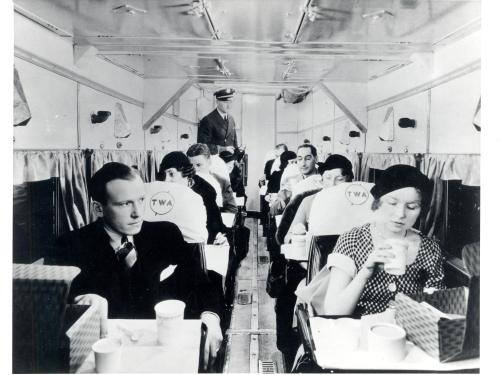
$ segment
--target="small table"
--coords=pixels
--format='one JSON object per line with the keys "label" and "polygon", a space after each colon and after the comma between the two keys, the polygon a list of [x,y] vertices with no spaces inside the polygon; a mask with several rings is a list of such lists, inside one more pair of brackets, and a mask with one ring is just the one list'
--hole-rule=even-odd
{"label": "small table", "polygon": [[[110,319],[108,323],[109,336],[120,337],[123,343],[120,372],[125,373],[197,373],[199,368],[201,333],[201,320],[183,320],[176,326],[175,339],[172,345],[161,346],[157,344],[156,320]],[[94,353],[91,352],[76,372],[81,373],[95,373]],[[138,338],[135,342],[131,340],[132,333]]]}
{"label": "small table", "polygon": [[[334,347],[342,346],[342,342],[335,342],[335,336],[329,327],[336,317],[319,317],[309,318],[309,314],[303,306],[299,306],[297,313],[297,320],[302,341],[307,354],[311,356],[314,365],[312,369],[313,372],[329,372],[333,369],[337,372],[410,372],[468,372],[477,373],[479,368],[479,358],[461,361],[442,363],[430,356],[411,342],[407,341],[407,357],[401,362],[392,362],[383,361],[362,349],[358,349],[340,351]],[[304,368],[298,371],[306,371]]]}

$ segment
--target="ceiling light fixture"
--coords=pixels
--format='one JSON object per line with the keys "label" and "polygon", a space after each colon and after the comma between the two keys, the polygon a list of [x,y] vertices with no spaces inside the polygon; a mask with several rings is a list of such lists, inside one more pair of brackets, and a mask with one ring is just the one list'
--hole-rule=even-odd
{"label": "ceiling light fixture", "polygon": [[224,64],[223,60],[220,58],[219,58],[214,59],[214,60],[216,64],[216,69],[220,72],[225,76],[228,77],[232,75],[232,73],[227,68]]}
{"label": "ceiling light fixture", "polygon": [[362,17],[364,19],[376,20],[386,16],[389,16],[394,17],[394,13],[384,9],[380,10],[378,10],[373,12],[362,14],[361,18]]}
{"label": "ceiling light fixture", "polygon": [[204,16],[206,10],[209,9],[210,5],[209,3],[203,0],[198,0],[200,1],[194,1],[191,3],[191,7],[187,12],[187,14],[200,18]]}
{"label": "ceiling light fixture", "polygon": [[143,14],[147,13],[147,11],[143,9],[137,8],[127,4],[126,4],[115,7],[111,10],[116,14],[125,14],[132,15],[139,14]]}

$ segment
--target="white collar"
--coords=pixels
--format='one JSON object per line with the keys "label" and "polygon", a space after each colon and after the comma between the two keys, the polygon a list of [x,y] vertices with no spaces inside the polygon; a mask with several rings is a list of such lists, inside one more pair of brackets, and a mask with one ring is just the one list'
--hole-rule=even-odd
{"label": "white collar", "polygon": [[222,113],[217,107],[217,110],[220,116],[224,119],[226,119],[227,115],[227,113]]}

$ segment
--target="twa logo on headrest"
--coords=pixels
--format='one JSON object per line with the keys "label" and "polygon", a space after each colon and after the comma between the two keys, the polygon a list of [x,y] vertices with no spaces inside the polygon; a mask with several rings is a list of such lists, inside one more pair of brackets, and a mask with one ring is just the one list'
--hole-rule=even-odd
{"label": "twa logo on headrest", "polygon": [[370,193],[361,185],[357,184],[352,184],[346,188],[345,193],[347,200],[353,205],[361,205],[365,203],[369,198],[370,197]]}
{"label": "twa logo on headrest", "polygon": [[155,194],[150,200],[150,207],[153,212],[157,215],[164,215],[170,212],[173,208],[175,203],[174,199],[170,193],[166,191],[162,191]]}

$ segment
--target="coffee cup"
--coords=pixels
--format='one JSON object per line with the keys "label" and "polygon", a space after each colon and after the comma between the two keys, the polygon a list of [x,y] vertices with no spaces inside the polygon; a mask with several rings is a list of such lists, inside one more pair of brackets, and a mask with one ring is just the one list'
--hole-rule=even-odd
{"label": "coffee cup", "polygon": [[385,243],[391,247],[390,250],[394,257],[388,262],[384,263],[384,270],[388,273],[394,275],[402,275],[406,272],[407,256],[409,243],[405,241],[395,238],[385,239]]}
{"label": "coffee cup", "polygon": [[154,307],[156,315],[158,343],[161,345],[168,345],[176,341],[173,332],[179,322],[183,320],[184,316],[185,303],[183,301],[175,300],[168,300],[157,303]]}
{"label": "coffee cup", "polygon": [[122,344],[121,339],[117,338],[108,337],[99,340],[92,345],[92,349],[94,353],[95,359],[95,367],[97,373],[114,373],[119,372],[120,368],[121,358]]}
{"label": "coffee cup", "polygon": [[386,323],[375,323],[369,328],[367,340],[368,350],[371,354],[384,361],[397,362],[402,361],[406,356],[406,333],[404,329],[394,324]]}

